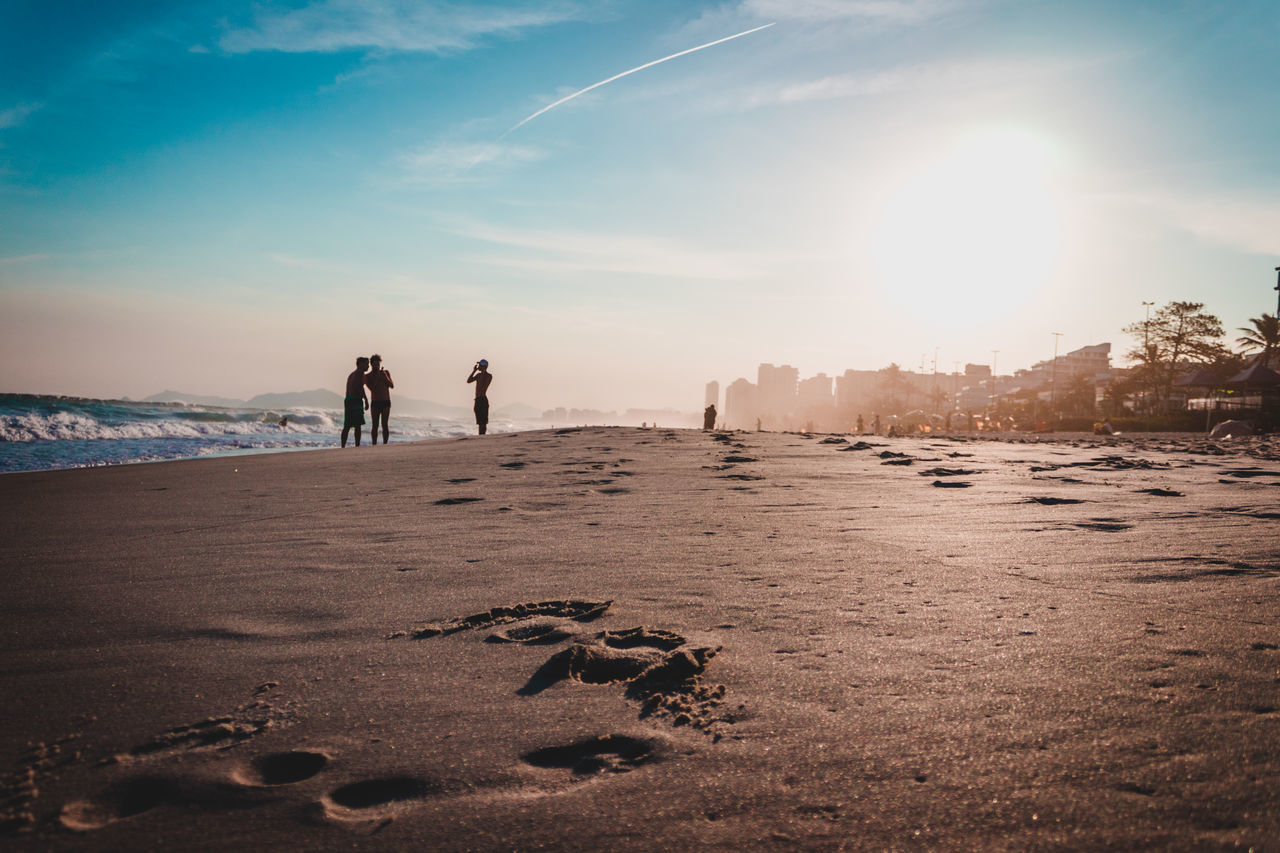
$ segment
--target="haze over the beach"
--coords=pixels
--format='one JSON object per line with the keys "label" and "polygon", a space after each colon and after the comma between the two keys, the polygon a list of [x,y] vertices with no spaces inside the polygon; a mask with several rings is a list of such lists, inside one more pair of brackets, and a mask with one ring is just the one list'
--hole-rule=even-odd
{"label": "haze over the beach", "polygon": [[1273,267],[1280,263],[1280,6],[1273,2],[1043,2],[988,0],[789,0],[448,3],[393,1],[18,3],[0,9],[0,391],[138,398],[166,388],[244,399],[268,391],[338,387],[356,355],[380,351],[406,396],[465,404],[467,370],[482,355],[493,363],[495,400],[553,406],[700,408],[705,381],[752,377],[759,361],[790,362],[804,374],[918,364],[937,349],[939,370],[998,357],[1003,371],[1049,358],[1059,331],[1063,350],[1109,340],[1125,351],[1122,327],[1142,318],[1142,302],[1203,301],[1231,332],[1275,304]]}

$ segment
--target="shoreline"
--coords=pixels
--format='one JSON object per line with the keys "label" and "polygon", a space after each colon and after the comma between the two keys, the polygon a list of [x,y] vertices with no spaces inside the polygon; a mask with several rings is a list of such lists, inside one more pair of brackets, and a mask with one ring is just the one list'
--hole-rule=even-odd
{"label": "shoreline", "polygon": [[[1000,442],[1015,444],[1049,444],[1062,442],[1082,445],[1143,447],[1153,442],[1176,445],[1179,441],[1199,445],[1211,444],[1225,452],[1234,451],[1248,453],[1258,448],[1266,458],[1267,448],[1273,445],[1280,446],[1280,436],[1261,435],[1226,439],[1211,439],[1206,432],[1132,432],[1103,436],[1087,432],[943,432],[889,437],[871,434],[780,431],[713,430],[718,433],[744,436],[773,434],[818,438],[842,438],[852,441],[899,441],[924,440]],[[88,469],[184,461],[342,449],[329,446],[299,446],[295,447],[254,447],[215,449],[195,455],[158,459],[136,459],[67,466],[0,471],[0,477],[12,474]],[[676,430],[682,432],[708,432],[684,427],[644,427],[601,425],[564,427],[551,426],[516,429],[490,434],[500,435],[594,429]],[[416,437],[391,441],[397,445],[476,437],[469,434]]]}

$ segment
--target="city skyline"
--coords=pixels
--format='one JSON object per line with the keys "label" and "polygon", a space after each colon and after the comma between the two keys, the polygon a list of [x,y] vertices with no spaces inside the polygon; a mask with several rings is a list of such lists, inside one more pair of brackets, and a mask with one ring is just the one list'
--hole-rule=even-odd
{"label": "city skyline", "polygon": [[694,408],[705,376],[728,382],[759,361],[794,364],[806,375],[882,367],[982,363],[1028,365],[1090,342],[1111,341],[1118,360],[1129,347],[1120,329],[1143,318],[1143,302],[1200,301],[1231,331],[1275,307],[1274,269],[1280,261],[1280,91],[1273,83],[1280,10],[1272,3],[1056,3],[1003,0],[780,0],[430,3],[336,0],[274,4],[200,0],[188,3],[8,3],[0,21],[0,392],[140,398],[164,389],[237,398],[277,391],[337,387],[357,355],[380,351],[407,396],[465,406],[467,368],[482,355],[493,363],[496,401],[608,410]]}

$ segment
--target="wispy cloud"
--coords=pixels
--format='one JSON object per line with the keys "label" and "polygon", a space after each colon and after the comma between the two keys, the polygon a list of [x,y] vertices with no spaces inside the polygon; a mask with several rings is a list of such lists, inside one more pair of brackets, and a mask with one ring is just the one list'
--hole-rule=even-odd
{"label": "wispy cloud", "polygon": [[722,281],[754,279],[772,272],[779,264],[778,258],[758,252],[716,251],[694,247],[661,237],[631,234],[601,234],[580,232],[506,228],[482,223],[464,223],[447,229],[460,236],[508,248],[528,250],[524,255],[473,255],[471,260],[490,265],[538,271],[571,272],[605,272]]}
{"label": "wispy cloud", "polygon": [[825,22],[844,20],[869,20],[907,24],[917,23],[937,17],[962,5],[958,0],[744,0],[739,5],[739,10],[759,18],[782,21]]}
{"label": "wispy cloud", "polygon": [[1036,58],[1024,60],[967,60],[927,63],[856,73],[833,75],[808,80],[772,83],[753,89],[739,99],[740,105],[748,108],[770,105],[783,105],[914,91],[946,92],[1010,82],[1019,84],[1070,71],[1105,60]]}
{"label": "wispy cloud", "polygon": [[537,148],[507,144],[500,142],[440,142],[401,154],[398,159],[402,182],[418,185],[445,185],[477,180],[492,170],[505,168],[542,159],[546,155]]}
{"label": "wispy cloud", "polygon": [[0,129],[14,127],[23,123],[27,117],[39,109],[41,105],[37,103],[20,103],[12,107],[0,111]]}
{"label": "wispy cloud", "polygon": [[36,262],[49,259],[51,255],[45,254],[27,254],[27,255],[4,257],[0,257],[0,266]]}
{"label": "wispy cloud", "polygon": [[255,51],[326,52],[363,49],[441,53],[468,50],[479,46],[487,39],[516,37],[528,30],[587,17],[585,6],[569,2],[533,3],[512,7],[493,7],[462,3],[424,2],[417,0],[325,0],[302,8],[281,10],[264,7],[258,11],[251,26],[229,30],[218,43],[222,49],[235,54]]}

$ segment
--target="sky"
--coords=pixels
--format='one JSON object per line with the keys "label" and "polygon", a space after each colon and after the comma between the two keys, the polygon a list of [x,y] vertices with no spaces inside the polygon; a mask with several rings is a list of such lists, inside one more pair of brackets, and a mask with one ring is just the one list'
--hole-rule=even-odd
{"label": "sky", "polygon": [[887,366],[943,371],[994,360],[1002,374],[1081,346],[1110,341],[1119,363],[1129,344],[1120,329],[1143,318],[1143,302],[1200,301],[1231,331],[1275,307],[1280,222],[1280,3],[1081,0],[620,0],[453,3],[407,0],[97,3],[0,0],[0,391],[137,398],[166,389],[230,397],[322,387],[339,390],[357,355],[380,351],[401,395],[465,404],[469,367],[481,356],[492,362],[494,405],[701,409],[704,383],[754,377],[759,362],[795,365],[803,377]]}

